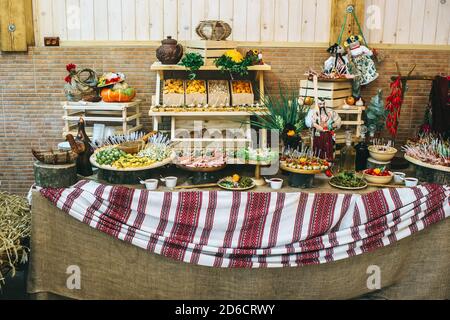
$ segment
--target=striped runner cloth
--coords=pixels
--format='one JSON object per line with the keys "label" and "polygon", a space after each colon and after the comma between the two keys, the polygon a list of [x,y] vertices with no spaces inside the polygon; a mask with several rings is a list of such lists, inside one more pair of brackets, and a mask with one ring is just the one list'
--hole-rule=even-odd
{"label": "striped runner cloth", "polygon": [[116,186],[108,186],[89,181],[81,181],[72,187],[61,189],[40,189],[41,194],[64,212],[78,220],[114,237],[160,255],[189,263],[213,267],[238,268],[293,267],[331,262],[368,252],[391,244],[450,216],[450,187],[431,184],[414,188],[385,189],[364,195],[355,194],[273,193],[211,191],[169,192],[152,192]]}

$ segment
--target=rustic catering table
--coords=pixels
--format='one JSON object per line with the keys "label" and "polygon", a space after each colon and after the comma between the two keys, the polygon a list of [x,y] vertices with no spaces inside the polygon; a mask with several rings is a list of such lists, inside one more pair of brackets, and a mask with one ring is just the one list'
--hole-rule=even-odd
{"label": "rustic catering table", "polygon": [[[347,299],[369,294],[388,299],[443,299],[450,298],[450,221],[447,219],[389,246],[373,252],[326,264],[296,268],[266,269],[222,269],[199,266],[175,261],[146,251],[113,238],[77,221],[54,206],[37,192],[33,192],[32,251],[28,291],[37,298],[64,297],[78,299]],[[375,292],[367,288],[368,266],[380,266],[382,290]],[[69,276],[66,272],[68,267],[77,265],[81,272],[81,290],[67,289],[66,282]],[[324,179],[317,179],[315,192],[340,192],[328,187]],[[268,191],[262,187],[256,191]]]}
{"label": "rustic catering table", "polygon": [[[47,298],[48,294],[77,299],[344,299],[355,298],[371,292],[366,286],[368,266],[377,265],[382,271],[382,290],[376,295],[387,299],[450,299],[450,246],[449,242],[450,220],[446,220],[388,247],[366,254],[324,265],[282,269],[220,269],[204,267],[178,262],[159,256],[112,238],[79,222],[62,212],[37,193],[33,193],[33,222],[32,251],[28,291],[40,298]],[[81,273],[81,290],[71,290],[66,287],[67,268],[72,265],[80,266]]]}

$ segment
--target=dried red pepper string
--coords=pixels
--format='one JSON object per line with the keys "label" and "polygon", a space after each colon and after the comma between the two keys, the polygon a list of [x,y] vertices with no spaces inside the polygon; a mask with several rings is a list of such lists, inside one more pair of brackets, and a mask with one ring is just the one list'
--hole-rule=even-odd
{"label": "dried red pepper string", "polygon": [[390,133],[394,137],[396,137],[398,129],[399,119],[402,105],[403,101],[403,88],[401,78],[399,75],[396,80],[392,82],[390,86],[391,88],[391,94],[387,98],[387,103],[385,109],[389,112],[386,121],[386,125]]}

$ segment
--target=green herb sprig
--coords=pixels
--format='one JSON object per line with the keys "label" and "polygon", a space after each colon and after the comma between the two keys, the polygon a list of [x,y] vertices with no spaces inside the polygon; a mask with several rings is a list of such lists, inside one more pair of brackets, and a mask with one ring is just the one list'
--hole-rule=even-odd
{"label": "green herb sprig", "polygon": [[223,71],[227,71],[233,74],[237,74],[241,76],[245,76],[248,75],[248,67],[253,65],[257,59],[257,57],[251,56],[246,55],[242,61],[238,63],[233,61],[229,56],[223,55],[222,56],[216,59],[215,62],[216,67]]}
{"label": "green herb sprig", "polygon": [[204,60],[202,56],[200,54],[196,53],[187,53],[183,58],[179,64],[180,65],[185,66],[190,72],[188,76],[190,80],[192,80],[196,78],[196,71],[198,71],[204,64]]}

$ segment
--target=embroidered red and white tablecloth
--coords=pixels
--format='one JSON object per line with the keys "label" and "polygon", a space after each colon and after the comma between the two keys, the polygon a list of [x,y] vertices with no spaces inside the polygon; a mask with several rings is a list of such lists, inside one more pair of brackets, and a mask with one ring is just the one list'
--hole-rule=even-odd
{"label": "embroidered red and white tablecloth", "polygon": [[366,195],[352,194],[274,193],[210,191],[200,192],[152,192],[116,186],[107,186],[93,182],[81,181],[72,187],[63,189],[40,189],[41,193],[59,208],[78,220],[114,237],[155,253],[181,261],[205,266],[239,268],[290,267],[331,262],[371,251],[391,244],[448,217],[450,213],[450,187],[431,184],[414,188],[384,189]]}

